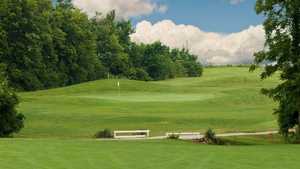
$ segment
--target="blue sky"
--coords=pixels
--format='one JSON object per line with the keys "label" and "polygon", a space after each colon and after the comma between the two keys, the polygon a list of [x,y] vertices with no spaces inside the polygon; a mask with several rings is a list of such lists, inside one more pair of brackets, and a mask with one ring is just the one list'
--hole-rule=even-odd
{"label": "blue sky", "polygon": [[150,21],[155,23],[155,22],[167,19],[173,20],[177,24],[184,24],[193,25],[198,27],[205,31],[214,32],[222,32],[226,33],[237,32],[243,30],[247,28],[251,25],[258,25],[262,23],[264,17],[256,15],[254,8],[255,8],[255,0],[246,0],[237,4],[232,4],[228,2],[230,0],[152,0],[158,3],[167,5],[168,9],[165,13],[153,13],[147,16],[141,16],[132,18],[133,23],[135,24],[142,20]]}
{"label": "blue sky", "polygon": [[116,9],[117,19],[131,19],[135,28],[135,32],[130,35],[133,42],[147,44],[159,41],[172,48],[177,48],[188,47],[191,53],[196,54],[201,62],[207,64],[215,64],[219,65],[226,64],[243,64],[252,63],[254,53],[263,49],[265,41],[265,32],[262,26],[263,16],[256,15],[255,10],[255,4],[256,0],[73,0],[73,5],[79,8],[90,17],[94,16],[97,11],[104,14]]}
{"label": "blue sky", "polygon": [[[211,32],[215,32],[228,33],[237,32],[243,30],[247,28],[251,25],[260,25],[263,21],[263,17],[256,15],[254,8],[256,0],[142,0],[144,1],[148,1],[162,5],[166,5],[168,9],[165,13],[157,12],[152,12],[146,15],[139,15],[130,17],[134,25],[143,20],[149,21],[153,23],[166,19],[171,20],[177,24],[182,24],[193,25],[198,27],[205,31]],[[94,1],[98,1],[99,7],[109,1],[115,3],[121,0],[91,0]],[[75,1],[80,1],[89,3],[85,0],[72,0]],[[230,1],[241,2],[234,4],[230,3]],[[132,0],[123,0],[126,1],[134,1]]]}

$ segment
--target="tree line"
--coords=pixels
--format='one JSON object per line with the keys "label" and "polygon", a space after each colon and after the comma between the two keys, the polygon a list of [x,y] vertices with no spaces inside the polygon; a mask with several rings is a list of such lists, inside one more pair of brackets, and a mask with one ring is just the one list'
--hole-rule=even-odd
{"label": "tree line", "polygon": [[197,61],[197,57],[189,53],[189,51],[184,49],[172,49],[158,42],[151,44],[136,44],[131,41],[130,36],[133,32],[133,28],[130,21],[121,20],[117,20],[114,11],[106,15],[97,13],[94,18],[89,18],[86,14],[73,6],[70,0],[59,0],[54,4],[49,0],[1,0],[0,5],[0,63],[8,79],[9,85],[19,90],[25,90],[29,91],[70,85],[88,81],[106,78],[109,75],[117,77],[125,77],[130,79],[150,81],[153,80],[161,80],[178,77],[197,77],[202,75],[202,65]]}

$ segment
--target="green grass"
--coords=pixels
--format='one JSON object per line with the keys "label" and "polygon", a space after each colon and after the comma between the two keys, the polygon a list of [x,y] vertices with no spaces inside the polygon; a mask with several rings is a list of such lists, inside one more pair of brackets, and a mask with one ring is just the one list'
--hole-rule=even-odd
{"label": "green grass", "polygon": [[62,88],[34,92],[20,93],[21,99],[19,111],[25,114],[26,118],[25,128],[13,139],[0,139],[0,169],[123,169],[284,169],[298,169],[300,165],[298,158],[300,154],[300,146],[284,144],[280,137],[271,135],[251,137],[234,137],[226,138],[227,142],[236,144],[231,146],[221,146],[205,145],[189,142],[169,140],[133,141],[101,141],[91,138],[97,131],[104,128],[119,129],[150,129],[153,135],[160,135],[167,131],[203,131],[211,127],[218,132],[243,131],[259,131],[276,129],[276,118],[272,114],[272,109],[276,107],[274,102],[259,93],[261,88],[275,86],[279,81],[277,77],[264,81],[259,80],[259,72],[249,73],[247,68],[211,68],[205,69],[205,77],[197,78],[184,78],[155,82],[145,82],[121,80],[121,89],[120,94],[117,87],[117,80],[103,80]]}
{"label": "green grass", "polygon": [[103,141],[75,139],[70,140],[52,139],[11,139],[0,140],[0,168],[3,169],[299,169],[300,163],[299,159],[300,153],[300,145],[273,144],[265,140],[260,142],[261,138],[241,138],[242,141],[247,142],[250,140],[257,140],[254,145],[224,146],[218,146],[202,145],[189,142],[173,141],[169,140],[161,141]]}
{"label": "green grass", "polygon": [[276,118],[272,114],[275,103],[268,98],[260,94],[260,89],[264,87],[272,87],[278,83],[278,79],[274,78],[264,81],[259,80],[259,72],[249,73],[248,68],[233,68],[209,68],[205,69],[204,76],[200,78],[182,78],[164,81],[154,82],[147,82],[124,80],[120,80],[121,87],[120,94],[117,87],[117,80],[103,80],[81,84],[69,87],[35,92],[20,93],[21,99],[19,111],[26,115],[25,127],[17,137],[26,138],[84,138],[91,137],[98,131],[105,128],[124,130],[131,129],[150,129],[153,135],[161,135],[168,131],[200,131],[202,132],[208,128],[212,128],[218,132],[247,131],[259,131],[277,129]]}

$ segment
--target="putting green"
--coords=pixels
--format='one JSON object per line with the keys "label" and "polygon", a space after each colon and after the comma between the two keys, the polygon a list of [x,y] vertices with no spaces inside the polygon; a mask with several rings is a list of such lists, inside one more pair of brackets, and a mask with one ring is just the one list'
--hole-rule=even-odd
{"label": "putting green", "polygon": [[95,99],[112,101],[133,102],[179,102],[200,101],[217,97],[213,94],[186,94],[158,93],[132,93],[122,94],[122,92],[119,96],[119,94],[105,94],[101,95],[75,96],[69,96],[72,97],[76,97],[90,99]]}

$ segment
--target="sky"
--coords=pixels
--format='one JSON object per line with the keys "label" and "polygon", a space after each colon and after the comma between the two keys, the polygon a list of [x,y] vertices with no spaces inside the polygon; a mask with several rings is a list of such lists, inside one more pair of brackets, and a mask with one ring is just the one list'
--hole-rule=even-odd
{"label": "sky", "polygon": [[73,0],[73,4],[91,17],[97,12],[106,13],[112,10],[116,10],[118,19],[128,19],[132,21],[135,31],[131,36],[132,41],[139,43],[144,43],[148,44],[156,41],[160,41],[164,44],[174,48],[188,48],[192,54],[198,55],[198,60],[205,64],[221,65],[228,64],[245,64],[252,63],[254,58],[253,54],[258,51],[263,49],[265,40],[263,27],[262,25],[264,17],[255,14],[255,0]]}
{"label": "sky", "polygon": [[256,14],[254,9],[255,7],[255,0],[234,1],[224,0],[154,0],[153,2],[163,5],[167,5],[167,9],[164,13],[156,12],[151,14],[138,17],[133,17],[132,19],[135,24],[143,20],[147,20],[153,22],[157,22],[162,20],[169,19],[173,21],[178,24],[187,24],[196,26],[201,28],[205,31],[216,32],[230,33],[239,31],[243,30],[247,28],[251,25],[260,25],[263,21],[263,17]]}

